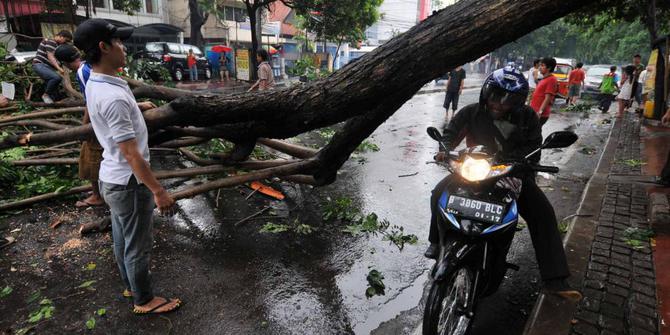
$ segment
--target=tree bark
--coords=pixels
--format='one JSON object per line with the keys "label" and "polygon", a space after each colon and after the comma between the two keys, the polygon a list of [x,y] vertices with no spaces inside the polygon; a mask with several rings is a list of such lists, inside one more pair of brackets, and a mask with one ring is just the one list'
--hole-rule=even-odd
{"label": "tree bark", "polygon": [[[373,131],[408,100],[426,83],[449,69],[477,58],[497,48],[586,5],[595,4],[597,0],[535,0],[531,2],[512,0],[463,0],[439,12],[352,63],[317,82],[278,90],[226,95],[200,95],[181,97],[168,104],[143,113],[148,126],[155,129],[173,126],[185,127],[189,126],[215,128],[226,139],[234,142],[251,141],[261,137],[281,139],[292,137],[304,132],[350,120],[310,165],[321,183],[331,182],[334,178],[333,167],[339,167],[363,139]],[[60,131],[33,135],[30,144],[45,144],[57,138],[48,134],[59,133],[58,141],[74,140],[91,130],[83,126]],[[0,148],[29,143],[16,138],[6,138]]]}
{"label": "tree bark", "polygon": [[208,14],[203,12],[200,8],[197,0],[188,0],[189,11],[190,17],[190,40],[191,44],[200,47],[202,47],[204,43],[203,36],[201,30],[202,26],[207,22]]}
{"label": "tree bark", "polygon": [[20,115],[7,117],[0,117],[0,126],[4,126],[5,123],[17,121],[21,120],[43,118],[43,117],[52,116],[65,114],[72,113],[81,113],[84,111],[84,107],[68,107],[70,108],[54,109],[47,109]]}

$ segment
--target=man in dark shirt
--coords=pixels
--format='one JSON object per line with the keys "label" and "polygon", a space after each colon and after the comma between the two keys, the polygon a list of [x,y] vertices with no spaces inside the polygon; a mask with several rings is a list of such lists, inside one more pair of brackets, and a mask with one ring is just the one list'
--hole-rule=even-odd
{"label": "man in dark shirt", "polygon": [[53,103],[55,97],[60,83],[62,79],[61,75],[64,71],[55,57],[54,53],[57,47],[62,44],[69,43],[72,39],[72,35],[69,31],[63,30],[56,35],[53,40],[51,39],[46,39],[41,42],[38,48],[36,56],[33,60],[33,70],[45,81],[46,85],[45,93],[41,96],[45,103]]}
{"label": "man in dark shirt", "polygon": [[446,92],[445,99],[443,106],[446,109],[447,117],[449,116],[449,106],[451,105],[453,113],[454,115],[458,107],[458,100],[463,88],[464,82],[466,75],[465,71],[460,65],[453,70],[449,72]]}
{"label": "man in dark shirt", "polygon": [[[518,70],[511,68],[495,70],[485,81],[480,97],[480,102],[466,106],[451,120],[445,131],[441,142],[450,150],[456,147],[462,139],[463,134],[467,134],[469,145],[483,145],[489,152],[505,159],[522,160],[542,144],[541,123],[535,111],[525,104],[529,89],[526,79]],[[545,195],[537,185],[534,173],[527,173],[518,177],[522,182],[521,190],[517,200],[519,214],[527,221],[545,291],[572,300],[581,300],[581,293],[569,287],[565,280],[570,274],[553,207]],[[438,225],[441,218],[437,210],[437,202],[446,186],[454,181],[452,176],[447,176],[434,188],[431,199],[431,210],[432,214],[429,236],[430,245],[424,256],[430,258],[437,258],[439,250],[439,238]],[[528,158],[532,162],[538,162],[541,156],[537,153]],[[440,153],[435,159],[444,161],[445,153]]]}

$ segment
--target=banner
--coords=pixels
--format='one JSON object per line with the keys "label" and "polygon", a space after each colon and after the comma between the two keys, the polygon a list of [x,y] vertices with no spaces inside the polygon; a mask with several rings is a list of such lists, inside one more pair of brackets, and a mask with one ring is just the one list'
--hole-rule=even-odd
{"label": "banner", "polygon": [[648,65],[648,70],[645,83],[644,83],[643,92],[650,92],[654,90],[656,73],[656,67],[658,55],[658,49],[654,49],[651,53],[649,58]]}
{"label": "banner", "polygon": [[249,50],[243,49],[236,49],[235,53],[236,71],[236,79],[241,80],[250,81],[250,57]]}

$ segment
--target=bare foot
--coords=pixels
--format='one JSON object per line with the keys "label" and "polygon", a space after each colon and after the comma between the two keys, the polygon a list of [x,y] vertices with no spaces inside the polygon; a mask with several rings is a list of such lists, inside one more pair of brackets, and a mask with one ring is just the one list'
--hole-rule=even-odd
{"label": "bare foot", "polygon": [[133,312],[137,314],[146,314],[151,313],[156,314],[169,312],[175,310],[180,307],[181,301],[178,299],[172,299],[168,300],[165,298],[159,297],[155,297],[150,301],[142,306],[134,305]]}

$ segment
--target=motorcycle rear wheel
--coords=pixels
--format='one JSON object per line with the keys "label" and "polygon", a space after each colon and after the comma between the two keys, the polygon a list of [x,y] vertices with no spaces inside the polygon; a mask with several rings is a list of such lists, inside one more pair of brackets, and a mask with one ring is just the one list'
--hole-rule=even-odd
{"label": "motorcycle rear wheel", "polygon": [[466,267],[457,270],[449,280],[442,281],[433,283],[428,296],[424,312],[423,325],[423,335],[464,335],[468,333],[473,320],[459,310],[465,309],[474,284],[474,274],[472,270]]}

